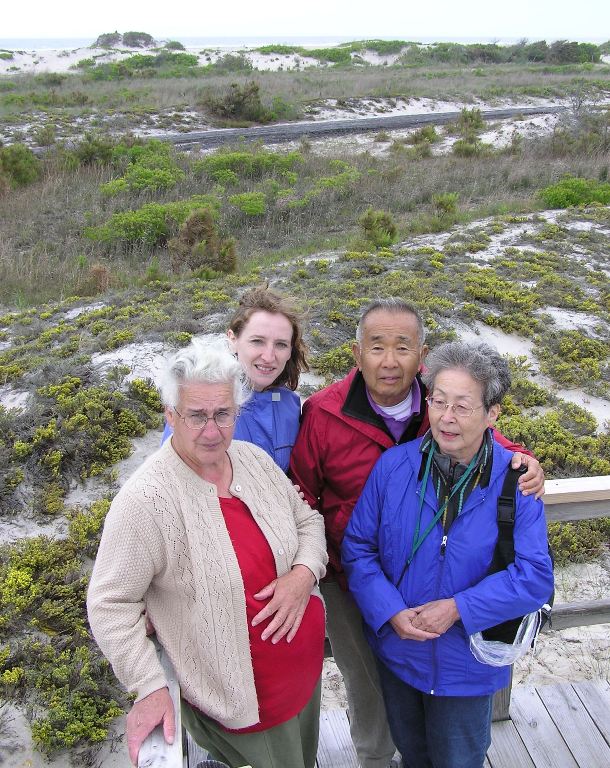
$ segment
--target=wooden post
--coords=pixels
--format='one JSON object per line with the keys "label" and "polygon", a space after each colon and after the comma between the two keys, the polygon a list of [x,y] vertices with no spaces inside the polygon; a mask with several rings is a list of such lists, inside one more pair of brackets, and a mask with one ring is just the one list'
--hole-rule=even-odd
{"label": "wooden post", "polygon": [[511,664],[510,671],[510,677],[508,686],[496,692],[493,698],[492,713],[492,722],[502,721],[510,719],[509,713],[509,709],[513,676],[513,667]]}

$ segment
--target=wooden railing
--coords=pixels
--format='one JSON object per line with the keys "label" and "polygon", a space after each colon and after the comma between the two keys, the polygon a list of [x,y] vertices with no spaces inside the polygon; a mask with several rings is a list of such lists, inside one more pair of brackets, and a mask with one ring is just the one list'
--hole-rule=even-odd
{"label": "wooden railing", "polygon": [[[595,477],[572,478],[546,481],[544,499],[547,522],[558,521],[564,522],[605,517],[610,517],[610,476],[597,476]],[[543,628],[545,632],[596,624],[610,623],[610,599],[602,599],[562,603],[553,605],[551,624]],[[494,698],[493,721],[509,719],[509,710],[512,680],[511,670],[511,682],[507,688],[497,692]]]}
{"label": "wooden railing", "polygon": [[[592,477],[546,481],[544,498],[547,521],[569,521],[610,517],[610,476]],[[181,737],[179,690],[174,671],[160,647],[160,658],[165,670],[177,715],[177,735],[173,745],[166,745],[160,726],[149,736],[140,750],[139,768],[195,768],[197,759],[184,758]],[[547,627],[544,631],[565,629],[571,627],[605,623],[610,623],[610,599],[603,599],[557,604],[552,609],[552,627]],[[510,686],[498,692],[494,699],[494,720],[509,719]]]}

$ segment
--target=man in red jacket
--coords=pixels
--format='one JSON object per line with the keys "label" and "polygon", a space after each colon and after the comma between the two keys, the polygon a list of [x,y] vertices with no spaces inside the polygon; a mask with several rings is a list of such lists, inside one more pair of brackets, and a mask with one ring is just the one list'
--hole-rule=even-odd
{"label": "man in red jacket", "polygon": [[[426,390],[418,374],[428,351],[422,319],[413,306],[399,299],[387,299],[374,302],[363,312],[358,327],[353,352],[357,366],[343,379],[316,393],[304,403],[302,424],[291,455],[290,474],[310,504],[324,515],[329,556],[328,577],[321,585],[327,608],[327,629],[335,659],[346,684],[352,738],[362,768],[389,768],[395,751],[386,718],[374,659],[362,631],[362,619],[354,600],[348,592],[340,558],[340,545],[352,511],[373,466],[383,451],[392,446],[415,438],[425,433],[429,426],[426,405]],[[496,439],[515,453],[513,467],[526,463],[529,470],[519,479],[522,492],[541,495],[545,477],[537,460],[496,432]]]}

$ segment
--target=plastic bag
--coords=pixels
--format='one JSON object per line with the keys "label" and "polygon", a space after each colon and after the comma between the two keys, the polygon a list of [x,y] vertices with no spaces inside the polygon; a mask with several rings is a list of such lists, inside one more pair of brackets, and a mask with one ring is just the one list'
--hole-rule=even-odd
{"label": "plastic bag", "polygon": [[513,664],[518,659],[525,655],[529,649],[533,647],[542,624],[542,614],[545,609],[550,610],[550,606],[543,606],[543,608],[524,616],[519,627],[513,643],[511,644],[493,640],[485,640],[480,632],[470,635],[470,649],[476,659],[482,663],[497,667]]}

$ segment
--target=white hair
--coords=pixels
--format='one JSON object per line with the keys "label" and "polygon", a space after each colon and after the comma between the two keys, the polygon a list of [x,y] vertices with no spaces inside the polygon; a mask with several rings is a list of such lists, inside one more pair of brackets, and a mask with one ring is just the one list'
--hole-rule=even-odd
{"label": "white hair", "polygon": [[160,379],[159,388],[164,405],[175,408],[179,399],[179,388],[190,383],[198,383],[215,384],[224,383],[232,385],[235,404],[239,407],[250,397],[251,392],[245,372],[242,366],[230,350],[228,339],[224,334],[206,334],[192,339],[189,345],[179,350],[168,358]]}

